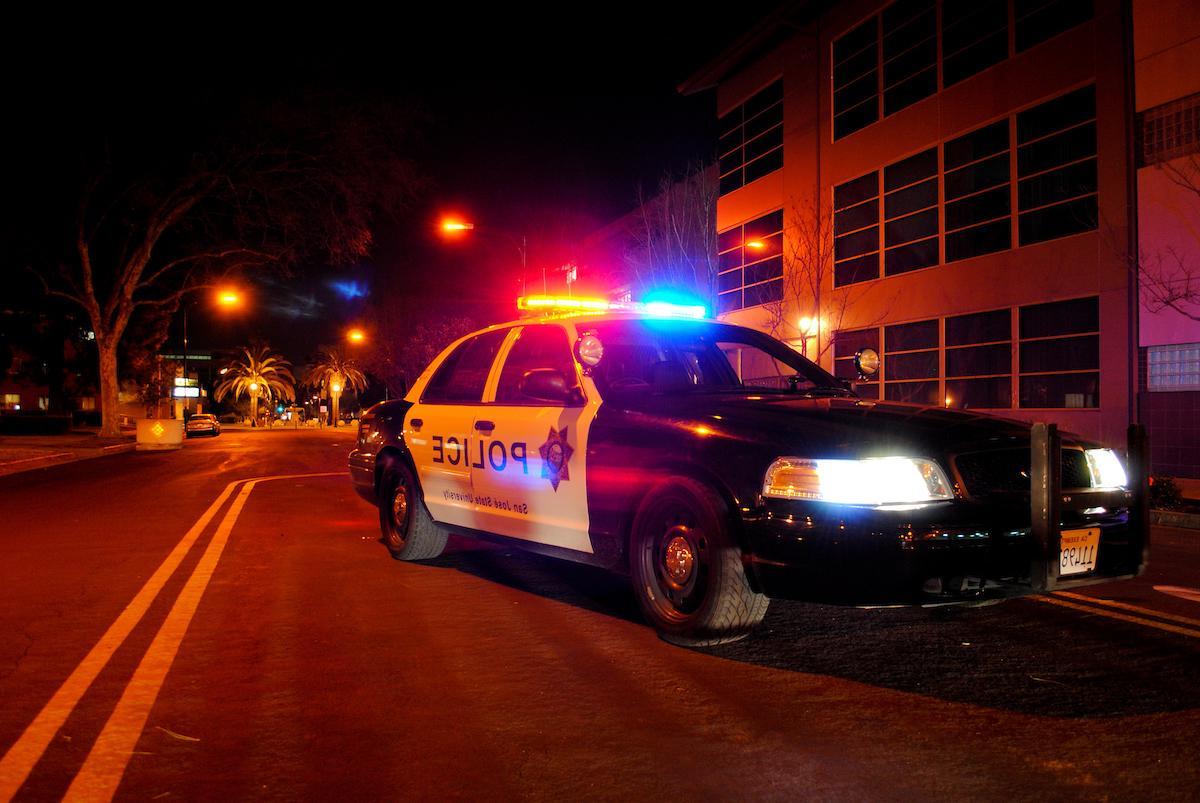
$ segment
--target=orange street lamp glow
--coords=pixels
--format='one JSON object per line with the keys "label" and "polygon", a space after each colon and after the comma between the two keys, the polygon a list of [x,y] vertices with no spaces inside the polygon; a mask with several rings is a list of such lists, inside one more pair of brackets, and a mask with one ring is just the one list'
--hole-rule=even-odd
{"label": "orange street lamp glow", "polygon": [[365,333],[362,329],[354,328],[347,331],[347,339],[354,343],[362,343],[366,337]]}
{"label": "orange street lamp glow", "polygon": [[336,393],[340,393],[342,389],[341,385],[335,382],[331,386],[331,391],[336,394]]}
{"label": "orange street lamp glow", "polygon": [[223,290],[218,293],[217,298],[218,305],[229,307],[238,305],[241,300],[240,296],[235,290]]}
{"label": "orange street lamp glow", "polygon": [[745,243],[745,247],[755,250],[762,250],[767,247],[766,243],[760,240],[752,240]]}
{"label": "orange street lamp glow", "polygon": [[257,382],[252,382],[249,386],[249,390],[253,393],[257,393],[259,386]]}
{"label": "orange street lamp glow", "polygon": [[457,233],[474,229],[474,224],[455,219],[449,218],[442,221],[440,226],[443,232],[450,233]]}
{"label": "orange street lamp glow", "polygon": [[806,335],[813,331],[816,321],[813,317],[804,316],[799,319],[799,329],[801,333]]}

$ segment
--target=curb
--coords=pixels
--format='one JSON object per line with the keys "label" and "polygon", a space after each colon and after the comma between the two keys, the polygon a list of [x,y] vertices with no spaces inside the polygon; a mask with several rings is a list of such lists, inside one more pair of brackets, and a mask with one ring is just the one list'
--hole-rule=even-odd
{"label": "curb", "polygon": [[58,452],[40,456],[18,460],[0,464],[0,476],[4,476],[68,463],[97,458],[109,455],[135,451],[136,444],[131,442],[126,444],[115,444],[97,449],[90,449],[83,452]]}
{"label": "curb", "polygon": [[1150,515],[1151,524],[1180,528],[1200,530],[1200,514],[1160,510],[1151,510]]}

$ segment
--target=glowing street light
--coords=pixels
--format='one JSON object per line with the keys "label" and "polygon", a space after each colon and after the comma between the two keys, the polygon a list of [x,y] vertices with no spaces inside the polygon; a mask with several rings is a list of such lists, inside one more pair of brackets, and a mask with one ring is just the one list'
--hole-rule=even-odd
{"label": "glowing street light", "polygon": [[760,240],[750,240],[745,243],[745,247],[755,250],[760,251],[766,249],[767,245],[766,243]]}
{"label": "glowing street light", "polygon": [[331,391],[336,394],[341,392],[342,387],[339,383],[335,382],[331,384]]}
{"label": "glowing street light", "polygon": [[454,218],[446,218],[441,221],[440,227],[442,231],[448,234],[453,234],[465,231],[473,230],[475,227],[473,223],[467,222]]}
{"label": "glowing street light", "polygon": [[232,307],[241,305],[241,297],[236,290],[226,289],[218,292],[216,299],[218,305],[225,307]]}
{"label": "glowing street light", "polygon": [[360,328],[355,327],[350,329],[346,334],[347,340],[351,342],[351,343],[360,344],[364,342],[366,338],[366,333]]}

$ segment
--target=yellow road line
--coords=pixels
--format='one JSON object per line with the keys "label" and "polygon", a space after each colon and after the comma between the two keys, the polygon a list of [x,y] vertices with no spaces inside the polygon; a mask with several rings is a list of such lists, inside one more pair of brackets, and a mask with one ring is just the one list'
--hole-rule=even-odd
{"label": "yellow road line", "polygon": [[1200,639],[1200,629],[1191,629],[1117,612],[1080,604],[1048,596],[1034,596],[1027,599],[1077,610],[1100,616],[1141,625],[1177,634]]}
{"label": "yellow road line", "polygon": [[1200,627],[1200,619],[1193,618],[1162,612],[1152,609],[1112,600],[1103,599],[1066,591],[1052,592],[1058,596],[1147,615],[1161,619],[1191,626]]}
{"label": "yellow road line", "polygon": [[247,481],[225,515],[212,539],[134,673],[121,698],[64,797],[63,801],[82,801],[111,800],[118,787],[164,681],[241,512],[250,493],[259,482],[304,477],[337,476],[341,473],[330,472],[322,474],[288,475],[259,478]]}
{"label": "yellow road line", "polygon": [[230,483],[187,532],[114,622],[55,693],[0,761],[0,800],[11,800],[42,756],[53,738],[97,676],[141,619],[201,533],[241,480]]}

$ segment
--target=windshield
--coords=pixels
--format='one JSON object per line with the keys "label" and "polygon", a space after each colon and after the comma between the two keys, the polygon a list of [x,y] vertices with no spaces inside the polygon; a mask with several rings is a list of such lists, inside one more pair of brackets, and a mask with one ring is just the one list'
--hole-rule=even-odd
{"label": "windshield", "polygon": [[782,343],[760,332],[736,326],[709,322],[646,320],[600,321],[580,328],[581,334],[595,333],[603,344],[603,356],[593,375],[602,395],[628,391],[653,392],[719,391],[753,389],[815,395],[852,395],[838,380]]}

